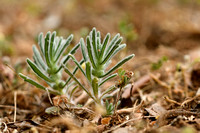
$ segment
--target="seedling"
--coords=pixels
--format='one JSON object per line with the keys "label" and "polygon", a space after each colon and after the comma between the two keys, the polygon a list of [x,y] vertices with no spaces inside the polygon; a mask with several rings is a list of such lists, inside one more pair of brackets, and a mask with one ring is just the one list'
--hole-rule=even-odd
{"label": "seedling", "polygon": [[133,76],[133,72],[129,71],[126,72],[126,71],[121,68],[121,69],[118,70],[118,75],[120,79],[119,80],[116,84],[116,87],[120,88],[119,89],[119,90],[116,100],[114,110],[114,114],[116,112],[117,108],[118,104],[119,105],[118,101],[119,102],[122,90],[127,84],[131,83],[131,79]]}
{"label": "seedling", "polygon": [[109,103],[107,99],[106,101],[106,105],[105,103],[106,107],[106,114],[108,115],[112,115],[114,112],[114,107],[113,103]]}
{"label": "seedling", "polygon": [[112,73],[118,68],[129,60],[134,57],[134,53],[126,57],[120,61],[118,63],[108,70],[107,69],[111,62],[112,57],[113,57],[121,50],[126,47],[126,44],[121,44],[122,40],[122,38],[119,34],[115,35],[111,41],[110,40],[110,33],[107,34],[103,40],[103,42],[101,42],[101,37],[100,32],[93,28],[93,29],[90,33],[86,38],[86,46],[83,38],[80,39],[81,49],[83,57],[85,64],[85,69],[81,67],[81,66],[76,59],[72,54],[69,55],[81,71],[85,77],[88,80],[90,87],[91,85],[91,89],[89,89],[85,88],[75,76],[69,70],[64,64],[63,66],[65,71],[68,75],[74,79],[74,80],[88,95],[90,97],[97,103],[101,105],[104,105],[103,100],[107,94],[117,88],[115,85],[112,86],[108,89],[103,92],[101,91],[100,87],[107,81],[117,76],[117,73]]}
{"label": "seedling", "polygon": [[133,41],[137,39],[138,37],[138,35],[135,29],[133,24],[131,22],[130,23],[128,19],[124,19],[120,21],[118,27],[119,27],[119,31],[123,34],[122,35],[126,37],[127,41]]}
{"label": "seedling", "polygon": [[[70,44],[73,38],[73,35],[71,35],[66,39],[61,38],[63,37],[57,37],[55,32],[52,33],[48,32],[45,37],[44,39],[43,34],[43,33],[40,34],[38,38],[38,43],[40,50],[39,52],[38,48],[34,45],[33,47],[33,51],[34,55],[33,56],[34,62],[28,58],[27,62],[30,67],[37,76],[43,80],[51,87],[49,89],[51,93],[62,94],[67,90],[64,90],[65,86],[69,83],[70,79],[69,77],[67,81],[63,81],[62,74],[62,68],[61,64],[66,64],[69,59],[70,59],[69,54],[68,54],[64,56],[64,53],[66,49]],[[19,76],[25,80],[25,81],[30,83],[38,88],[46,90],[46,87],[45,87],[34,80],[20,73]],[[80,44],[78,44],[73,47],[69,53],[70,53],[70,55],[74,54],[78,48],[79,48]],[[73,72],[74,75],[78,69],[79,68],[75,68]],[[82,61],[81,60],[80,64],[84,62]]]}
{"label": "seedling", "polygon": [[165,56],[162,57],[162,58],[158,60],[159,61],[151,64],[151,69],[153,70],[157,70],[161,68],[164,62],[165,62],[169,59]]}

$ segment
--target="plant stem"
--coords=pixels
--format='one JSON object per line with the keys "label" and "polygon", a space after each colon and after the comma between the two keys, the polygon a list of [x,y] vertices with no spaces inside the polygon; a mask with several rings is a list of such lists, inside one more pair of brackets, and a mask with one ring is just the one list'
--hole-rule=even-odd
{"label": "plant stem", "polygon": [[87,96],[90,96],[97,104],[98,102],[86,88],[81,84],[78,80],[68,69],[68,67],[67,69],[63,63],[62,66],[67,74],[72,78],[73,78],[76,83],[89,95]]}
{"label": "plant stem", "polygon": [[114,107],[114,111],[113,115],[116,114],[117,107],[118,105],[118,101],[119,101],[122,90],[122,87],[120,85],[120,89],[117,95],[117,99],[116,99]]}

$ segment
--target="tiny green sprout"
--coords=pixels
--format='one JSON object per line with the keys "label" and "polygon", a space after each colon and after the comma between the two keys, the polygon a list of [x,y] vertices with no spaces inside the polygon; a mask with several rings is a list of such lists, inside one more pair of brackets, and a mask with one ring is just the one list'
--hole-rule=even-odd
{"label": "tiny green sprout", "polygon": [[122,32],[123,37],[124,35],[126,39],[128,41],[133,41],[137,39],[138,37],[138,35],[133,24],[127,19],[126,18],[120,21],[118,27],[121,34]]}
{"label": "tiny green sprout", "polygon": [[[64,53],[67,48],[70,44],[73,38],[73,35],[70,35],[66,40],[61,37],[56,36],[56,32],[50,33],[52,32],[48,32],[44,38],[43,33],[39,34],[38,40],[39,50],[34,44],[33,47],[33,53],[34,53],[33,57],[34,61],[32,61],[28,57],[27,62],[29,66],[32,70],[39,78],[43,80],[50,86],[49,90],[53,93],[59,94],[63,94],[65,86],[68,84],[71,78],[69,78],[65,81],[63,81],[62,72],[62,64],[66,64],[67,62],[70,58],[69,54],[73,55],[76,51],[79,48],[80,44],[75,45],[69,52],[70,53],[64,56]],[[25,80],[23,81],[25,81],[37,87],[38,88],[46,90],[47,88],[42,85],[38,83],[34,80],[20,73],[19,72],[19,76]],[[74,75],[78,69],[79,68],[75,68],[73,72]],[[82,64],[84,62],[82,61],[78,63]]]}
{"label": "tiny green sprout", "polygon": [[127,84],[131,83],[131,80],[133,76],[133,72],[129,71],[125,71],[124,69],[120,68],[118,71],[119,80],[116,84],[116,87],[120,89],[119,90],[116,100],[114,107],[114,113],[115,113],[117,108],[119,104],[118,102],[120,102],[120,98],[122,90]]}
{"label": "tiny green sprout", "polygon": [[130,80],[133,76],[133,72],[129,71],[130,72],[126,72],[124,69],[120,68],[118,71],[118,75],[120,79],[118,82],[117,84],[116,82],[116,86],[119,88],[122,88],[126,86],[126,85],[130,83]]}
{"label": "tiny green sprout", "polygon": [[[107,99],[105,103],[106,107],[106,116],[109,116],[114,114],[115,113],[115,105],[113,103],[109,103]],[[120,105],[121,101],[116,102],[117,105],[116,106],[117,107]]]}
{"label": "tiny green sprout", "polygon": [[157,61],[159,62],[153,63],[152,62],[151,69],[153,70],[157,70],[161,68],[164,62],[165,62],[169,59],[165,56],[162,57],[162,58]]}
{"label": "tiny green sprout", "polygon": [[109,103],[107,99],[105,104],[106,106],[106,115],[112,115],[114,112],[114,107],[113,103]]}
{"label": "tiny green sprout", "polygon": [[83,38],[80,39],[80,42],[83,59],[85,63],[85,67],[81,66],[73,55],[69,55],[74,62],[88,81],[91,88],[92,89],[85,88],[80,82],[69,70],[64,64],[63,66],[65,71],[88,95],[90,97],[97,103],[102,105],[103,103],[104,105],[103,100],[107,95],[109,93],[115,89],[117,89],[118,88],[114,85],[104,91],[103,92],[101,88],[104,83],[118,75],[116,74],[118,73],[112,73],[116,70],[121,66],[134,57],[134,53],[124,58],[108,70],[109,69],[107,69],[112,61],[112,58],[116,55],[117,55],[119,51],[126,47],[126,44],[121,44],[123,39],[120,35],[121,34],[116,34],[111,40],[110,37],[110,33],[108,33],[102,41],[100,32],[95,29],[97,28],[93,28],[92,30],[86,38],[86,42],[85,43]]}

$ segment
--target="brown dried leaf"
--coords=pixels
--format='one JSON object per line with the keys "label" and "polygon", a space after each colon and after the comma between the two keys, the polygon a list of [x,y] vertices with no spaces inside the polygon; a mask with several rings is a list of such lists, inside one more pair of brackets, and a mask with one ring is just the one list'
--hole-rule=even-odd
{"label": "brown dried leaf", "polygon": [[149,108],[145,108],[146,111],[151,115],[157,117],[166,112],[166,108],[165,110],[160,104],[156,103],[154,104],[150,107]]}
{"label": "brown dried leaf", "polygon": [[101,119],[101,124],[105,125],[109,125],[112,118],[110,117],[106,117]]}

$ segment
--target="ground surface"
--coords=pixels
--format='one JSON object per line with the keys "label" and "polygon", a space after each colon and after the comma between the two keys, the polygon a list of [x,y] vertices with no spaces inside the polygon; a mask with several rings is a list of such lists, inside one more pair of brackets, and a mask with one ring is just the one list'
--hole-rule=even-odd
{"label": "ground surface", "polygon": [[[79,1],[77,0],[55,1],[56,0],[43,1],[35,0],[30,2],[23,0],[19,1],[11,0],[0,0],[0,7],[0,89],[0,132],[70,132],[134,132],[158,132],[191,133],[200,132],[200,61],[200,9],[200,2],[196,0],[111,0],[90,1],[92,0]],[[47,92],[38,89],[26,83],[16,75],[20,72],[37,79],[26,65],[26,57],[32,58],[32,44],[37,44],[37,35],[41,32],[53,31],[56,30],[58,34],[65,37],[72,33],[75,35],[72,45],[78,43],[80,37],[85,37],[92,28],[95,27],[104,35],[109,32],[113,35],[119,32],[125,38],[123,42],[127,44],[127,48],[120,54],[119,58],[122,58],[129,54],[133,53],[137,56],[122,67],[129,71],[133,71],[134,75],[132,80],[133,86],[129,85],[124,88],[120,99],[121,103],[114,115],[110,116],[100,116],[95,110],[93,104],[86,106],[87,98],[80,98],[81,90],[74,94],[74,99],[79,105],[70,105],[70,101],[64,100],[58,96],[50,95],[58,107],[59,111],[45,113],[45,110],[51,106]],[[117,83],[114,81],[110,81],[104,87]],[[113,102],[116,97],[114,93],[110,101]],[[113,64],[120,60],[115,57]],[[81,79],[81,74],[76,75]]]}

